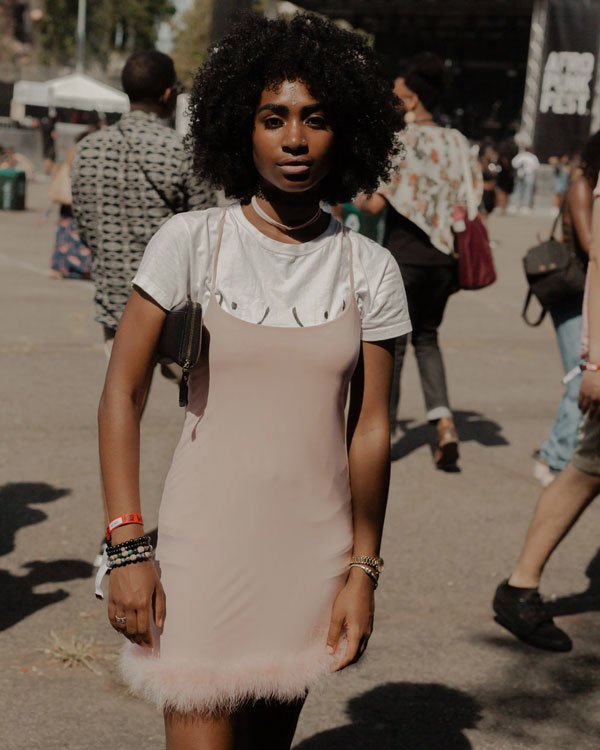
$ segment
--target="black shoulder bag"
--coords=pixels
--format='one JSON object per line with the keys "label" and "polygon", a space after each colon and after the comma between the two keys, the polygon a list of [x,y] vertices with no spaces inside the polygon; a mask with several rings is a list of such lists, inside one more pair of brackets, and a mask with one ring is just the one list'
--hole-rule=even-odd
{"label": "black shoulder bag", "polygon": [[[523,320],[529,325],[534,327],[540,325],[549,309],[568,298],[584,294],[586,271],[584,260],[578,255],[576,248],[557,240],[555,236],[559,220],[563,213],[564,199],[561,208],[553,224],[549,239],[529,249],[523,259],[524,269],[529,287],[522,313]],[[535,296],[540,303],[542,310],[537,320],[531,321],[528,317],[528,310],[531,300]]]}

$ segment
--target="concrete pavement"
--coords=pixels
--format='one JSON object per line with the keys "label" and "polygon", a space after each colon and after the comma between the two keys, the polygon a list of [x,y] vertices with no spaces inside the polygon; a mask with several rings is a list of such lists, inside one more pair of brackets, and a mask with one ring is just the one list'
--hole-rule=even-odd
{"label": "concrete pavement", "polygon": [[[308,699],[296,736],[297,750],[565,750],[596,750],[600,745],[600,627],[600,557],[598,553],[599,505],[590,509],[551,561],[544,584],[544,594],[557,596],[556,610],[572,612],[560,622],[575,639],[575,651],[565,655],[537,652],[511,639],[491,619],[490,602],[496,583],[509,572],[540,489],[530,477],[531,453],[545,438],[561,391],[559,358],[550,324],[530,330],[519,319],[525,288],[521,267],[522,253],[549,224],[547,217],[499,217],[491,222],[500,281],[488,290],[460,294],[451,300],[442,336],[451,394],[462,439],[461,473],[449,474],[434,471],[421,396],[412,355],[404,374],[401,414],[406,428],[394,465],[384,548],[386,568],[377,596],[376,631],[363,664],[331,679]],[[27,213],[0,213],[0,399],[0,749],[9,750],[125,750],[162,747],[162,719],[154,710],[125,694],[114,671],[119,639],[105,621],[104,607],[93,598],[91,568],[102,526],[97,465],[95,412],[105,367],[99,326],[92,321],[92,288],[87,282],[51,280],[46,272],[52,248],[53,218],[45,218],[45,185],[31,186]],[[162,482],[179,432],[182,415],[173,385],[157,377],[143,424],[142,488],[146,518],[155,523]],[[56,656],[89,654],[94,671],[82,665],[66,668]]]}

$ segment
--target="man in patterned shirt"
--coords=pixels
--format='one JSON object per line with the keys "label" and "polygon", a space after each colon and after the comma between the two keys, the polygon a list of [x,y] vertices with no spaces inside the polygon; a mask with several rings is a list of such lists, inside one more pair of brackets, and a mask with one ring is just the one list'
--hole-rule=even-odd
{"label": "man in patterned shirt", "polygon": [[72,169],[73,208],[82,240],[91,249],[93,257],[92,276],[95,286],[95,318],[102,326],[109,353],[119,320],[129,296],[131,281],[136,272],[147,243],[159,227],[175,213],[214,206],[214,196],[208,187],[194,178],[191,159],[175,131],[164,120],[174,112],[176,75],[171,57],[156,51],[143,51],[132,54],[122,70],[122,84],[131,101],[131,111],[116,124],[89,135],[77,146]]}

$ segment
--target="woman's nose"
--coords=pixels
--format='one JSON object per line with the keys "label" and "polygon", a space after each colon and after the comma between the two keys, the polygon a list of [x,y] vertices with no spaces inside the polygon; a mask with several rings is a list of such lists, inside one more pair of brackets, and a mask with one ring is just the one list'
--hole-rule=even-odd
{"label": "woman's nose", "polygon": [[283,147],[284,150],[296,151],[300,150],[301,151],[307,149],[307,141],[302,127],[298,124],[293,123],[286,129]]}

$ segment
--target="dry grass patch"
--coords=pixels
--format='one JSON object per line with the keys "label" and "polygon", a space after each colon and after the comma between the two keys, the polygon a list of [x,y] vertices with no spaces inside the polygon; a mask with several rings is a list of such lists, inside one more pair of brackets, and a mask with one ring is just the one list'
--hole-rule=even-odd
{"label": "dry grass patch", "polygon": [[61,663],[66,668],[71,668],[81,666],[85,667],[97,675],[103,674],[92,663],[98,659],[98,648],[93,638],[89,637],[73,635],[59,635],[54,632],[50,632],[49,640],[49,644],[46,648],[40,649],[49,659]]}

